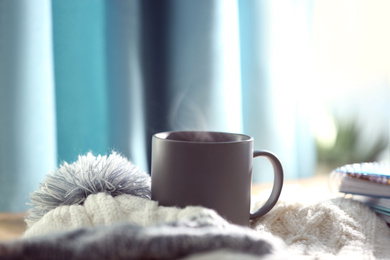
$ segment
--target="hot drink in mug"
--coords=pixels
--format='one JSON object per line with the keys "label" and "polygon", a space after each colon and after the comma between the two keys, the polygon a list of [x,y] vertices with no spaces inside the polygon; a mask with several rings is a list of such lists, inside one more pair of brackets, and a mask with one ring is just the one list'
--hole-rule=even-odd
{"label": "hot drink in mug", "polygon": [[[273,153],[266,151],[253,151],[253,138],[243,134],[216,132],[188,131],[177,131],[154,134],[152,141],[152,167],[151,171],[152,185],[152,199],[158,201],[160,205],[184,207],[191,205],[196,206],[202,206],[216,210],[221,216],[233,223],[245,226],[249,225],[249,220],[266,214],[277,203],[283,184],[283,170],[280,161]],[[252,160],[259,156],[267,158],[273,166],[274,174],[274,184],[272,192],[267,202],[255,212],[250,213],[250,207],[252,176]]]}

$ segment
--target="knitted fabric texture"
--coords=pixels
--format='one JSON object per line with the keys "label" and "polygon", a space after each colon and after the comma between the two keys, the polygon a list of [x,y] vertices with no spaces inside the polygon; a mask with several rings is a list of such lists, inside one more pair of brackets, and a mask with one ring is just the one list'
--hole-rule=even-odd
{"label": "knitted fabric texture", "polygon": [[[251,222],[251,229],[244,232],[255,232],[261,238],[280,237],[287,246],[288,259],[299,259],[303,256],[307,259],[387,259],[390,254],[390,232],[385,222],[378,217],[365,205],[349,199],[339,198],[309,204],[303,203],[281,201],[266,215]],[[163,225],[172,221],[179,223],[184,223],[205,218],[212,220],[213,225],[229,233],[233,226],[213,211],[199,207],[188,207],[184,209],[158,206],[156,202],[130,195],[113,196],[102,193],[89,196],[83,205],[61,206],[51,211],[26,231],[25,237],[33,237],[37,235],[50,234],[54,231],[71,230],[88,227],[111,226],[123,222],[131,223],[138,226],[150,227],[156,224]],[[209,236],[206,231],[201,241],[213,244],[216,240],[214,236]],[[175,240],[176,232],[168,225],[165,231],[172,236],[172,244]],[[235,240],[240,241],[245,238],[237,236]],[[177,243],[180,244],[180,236],[177,236]],[[273,245],[273,240],[269,238],[269,243]],[[194,225],[195,221],[184,226]]]}
{"label": "knitted fabric texture", "polygon": [[99,193],[88,196],[83,205],[66,205],[60,206],[50,211],[39,220],[32,225],[30,225],[24,234],[24,237],[28,237],[46,234],[55,231],[62,231],[85,227],[90,227],[102,225],[108,226],[117,223],[125,222],[146,227],[154,224],[179,220],[202,216],[206,216],[212,219],[221,226],[226,226],[229,224],[212,210],[201,207],[195,207],[189,206],[183,209],[159,206],[157,202],[139,197],[126,194],[114,197],[105,193]]}
{"label": "knitted fabric texture", "polygon": [[45,235],[21,239],[10,243],[0,243],[0,259],[4,260],[19,259],[62,259],[66,260],[89,259],[93,260],[104,259],[126,260],[131,259],[176,259],[195,254],[219,251],[223,250],[224,254],[219,254],[219,258],[214,254],[211,259],[231,259],[232,252],[241,259],[253,259],[253,255],[260,259],[287,259],[283,256],[284,246],[282,240],[269,236],[262,236],[247,227],[230,225],[210,209],[189,218],[184,218],[180,220],[146,227],[142,227],[128,223],[118,223],[108,226],[85,227],[61,232],[52,232]]}
{"label": "knitted fabric texture", "polygon": [[[112,250],[121,252],[125,258],[118,254],[118,259],[126,259],[134,253],[135,258],[149,257],[153,259],[170,259],[186,256],[190,253],[206,253],[210,250],[228,249],[241,253],[247,252],[258,256],[263,254],[279,256],[286,253],[289,259],[390,259],[390,231],[385,222],[366,206],[351,199],[339,198],[310,202],[303,199],[307,194],[300,198],[295,196],[300,190],[292,193],[285,190],[276,206],[263,217],[251,221],[251,229],[237,226],[229,223],[212,210],[199,207],[187,207],[183,209],[159,206],[157,202],[150,200],[150,180],[149,176],[139,172],[136,167],[120,156],[114,154],[108,157],[95,157],[88,155],[72,165],[63,164],[53,176],[49,176],[32,197],[34,208],[29,212],[28,227],[22,240],[5,246],[0,243],[0,254],[6,252],[12,260],[15,255],[23,256],[24,252],[33,252],[44,258],[47,252],[58,253],[77,259],[98,259],[99,254],[94,258],[89,257],[87,249],[94,249],[102,255],[116,255]],[[267,197],[256,199],[254,204],[258,207],[263,205]],[[280,247],[276,236],[283,240],[287,248]],[[161,252],[161,258],[153,254],[153,252]],[[263,249],[256,252],[258,246]]]}
{"label": "knitted fabric texture", "polygon": [[71,164],[64,162],[55,172],[47,174],[45,179],[40,185],[38,190],[33,192],[30,197],[32,207],[29,211],[25,220],[29,227],[36,222],[51,210],[63,205],[79,205],[83,204],[87,197],[92,194],[96,194],[102,192],[109,194],[115,197],[122,194],[129,194],[148,199],[151,197],[150,184],[150,177],[147,173],[142,172],[133,164],[126,159],[115,152],[106,157],[100,155],[96,157],[89,153],[85,156],[79,156],[78,160]]}
{"label": "knitted fabric texture", "polygon": [[390,255],[390,231],[386,223],[365,205],[351,199],[339,198],[310,203],[304,203],[288,201],[281,201],[275,206],[273,210],[264,216],[252,222],[251,227],[259,233],[270,233],[281,238],[286,244],[290,255],[300,256],[304,255],[311,256],[310,259],[389,259]]}

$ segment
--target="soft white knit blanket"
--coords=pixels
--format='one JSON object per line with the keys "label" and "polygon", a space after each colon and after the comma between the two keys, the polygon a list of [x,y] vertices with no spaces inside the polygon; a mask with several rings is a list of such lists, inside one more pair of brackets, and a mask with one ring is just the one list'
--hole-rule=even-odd
{"label": "soft white knit blanket", "polygon": [[[367,206],[349,199],[338,198],[318,202],[303,203],[297,202],[280,201],[271,212],[251,223],[251,228],[261,235],[281,237],[287,246],[288,259],[390,259],[390,232],[385,222],[380,219]],[[24,236],[29,237],[49,233],[54,231],[67,230],[82,227],[89,227],[103,224],[108,225],[120,222],[128,222],[143,226],[148,226],[159,223],[184,219],[203,214],[209,214],[210,210],[199,207],[188,207],[184,209],[158,206],[157,202],[130,195],[122,195],[115,197],[103,193],[99,193],[88,196],[83,205],[60,206],[49,212],[36,223],[31,223]],[[230,225],[215,214],[214,219],[224,225]],[[220,253],[219,257],[224,260],[231,252],[226,253]],[[216,257],[215,252],[210,258]],[[208,256],[202,255],[200,259]]]}

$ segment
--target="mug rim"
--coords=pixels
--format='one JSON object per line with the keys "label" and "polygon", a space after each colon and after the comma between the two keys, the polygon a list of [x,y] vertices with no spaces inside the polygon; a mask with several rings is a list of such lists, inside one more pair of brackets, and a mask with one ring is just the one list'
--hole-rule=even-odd
{"label": "mug rim", "polygon": [[[202,144],[223,144],[238,143],[242,143],[249,142],[253,141],[253,137],[250,136],[245,134],[239,133],[226,132],[216,131],[206,131],[187,130],[183,131],[168,131],[160,132],[153,134],[153,137],[157,139],[162,140],[169,142],[185,143]],[[175,133],[186,133],[199,134],[203,133],[216,134],[220,134],[232,136],[238,136],[242,137],[242,140],[220,141],[196,141],[169,139],[168,140],[169,135]]]}

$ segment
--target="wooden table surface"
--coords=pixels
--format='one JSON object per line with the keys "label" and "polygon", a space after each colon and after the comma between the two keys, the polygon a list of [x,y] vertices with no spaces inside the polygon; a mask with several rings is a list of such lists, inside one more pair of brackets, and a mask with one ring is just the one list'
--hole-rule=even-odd
{"label": "wooden table surface", "polygon": [[18,238],[22,235],[26,228],[26,223],[25,225],[24,218],[25,214],[23,213],[0,213],[0,241],[5,241],[14,239]]}

